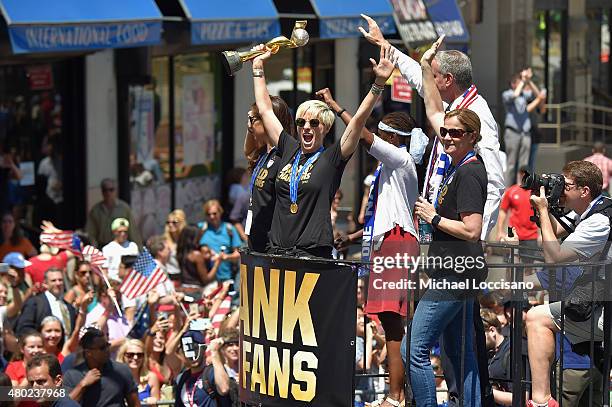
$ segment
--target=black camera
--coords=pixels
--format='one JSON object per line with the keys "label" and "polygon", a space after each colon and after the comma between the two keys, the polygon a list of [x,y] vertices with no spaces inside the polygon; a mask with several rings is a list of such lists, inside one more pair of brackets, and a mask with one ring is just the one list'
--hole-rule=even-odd
{"label": "black camera", "polygon": [[[532,191],[536,195],[540,195],[540,188],[543,186],[545,190],[546,200],[547,198],[550,213],[554,216],[563,216],[563,209],[560,205],[560,199],[564,192],[565,186],[565,177],[561,174],[531,174],[526,172],[522,179],[521,188]],[[537,218],[532,220],[537,222]]]}

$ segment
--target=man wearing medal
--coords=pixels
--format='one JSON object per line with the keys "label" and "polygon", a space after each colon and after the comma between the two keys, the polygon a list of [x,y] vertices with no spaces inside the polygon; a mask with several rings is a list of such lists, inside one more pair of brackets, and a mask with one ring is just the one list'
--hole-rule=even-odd
{"label": "man wearing medal", "polygon": [[[357,148],[363,127],[394,68],[395,58],[390,46],[381,47],[379,64],[371,60],[376,78],[371,90],[365,97],[355,115],[349,123],[342,137],[327,149],[323,148],[323,140],[333,124],[336,115],[329,106],[318,100],[310,100],[303,103],[297,109],[295,122],[298,130],[298,140],[294,139],[287,133],[273,111],[264,76],[264,63],[271,55],[270,49],[253,60],[254,89],[257,107],[270,143],[277,147],[280,158],[279,170],[276,180],[276,205],[274,211],[270,235],[272,249],[271,253],[287,255],[313,256],[327,258],[332,258],[333,234],[330,214],[331,204],[338,188],[347,162]],[[253,48],[253,51],[262,51],[266,49],[263,44]]]}

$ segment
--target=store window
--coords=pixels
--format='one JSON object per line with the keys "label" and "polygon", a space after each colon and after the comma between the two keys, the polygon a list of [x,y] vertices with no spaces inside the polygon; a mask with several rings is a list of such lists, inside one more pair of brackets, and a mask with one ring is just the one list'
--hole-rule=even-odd
{"label": "store window", "polygon": [[219,81],[220,68],[210,52],[186,55],[155,57],[152,61],[152,84],[130,86],[130,159],[131,203],[139,226],[145,238],[162,231],[168,213],[174,208],[184,209],[189,222],[195,222],[201,219],[201,204],[207,199],[220,197],[221,146],[220,118],[221,95]]}
{"label": "store window", "polygon": [[0,66],[0,208],[2,212],[11,211],[17,219],[24,219],[28,225],[39,225],[42,219],[51,220],[59,225],[66,225],[64,206],[64,148],[67,143],[64,130],[63,83],[63,72],[62,63],[49,63],[37,65]]}
{"label": "store window", "polygon": [[534,20],[535,32],[532,45],[532,67],[534,71],[535,79],[544,83],[544,87],[547,91],[547,103],[561,103],[564,93],[563,86],[567,86],[562,80],[562,59],[563,61],[562,49],[563,15],[564,11],[559,10],[536,11]]}
{"label": "store window", "polygon": [[205,200],[219,197],[221,192],[221,156],[222,152],[221,121],[221,93],[218,81],[223,73],[211,53],[202,53],[178,56],[174,58],[175,122],[175,144],[176,198],[175,207],[185,210],[189,221],[201,220],[202,213],[201,206]]}

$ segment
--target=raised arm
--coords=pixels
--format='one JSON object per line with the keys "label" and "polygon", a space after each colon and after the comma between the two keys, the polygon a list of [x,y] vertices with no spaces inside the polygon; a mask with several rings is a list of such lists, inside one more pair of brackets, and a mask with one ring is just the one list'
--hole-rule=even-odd
{"label": "raised arm", "polygon": [[[423,96],[422,81],[423,83],[421,68],[419,63],[407,55],[395,48],[395,53],[397,56],[397,66],[401,74],[412,87],[416,89],[419,95]],[[358,28],[366,40],[373,44],[380,46],[389,45],[389,43],[384,37],[378,25],[375,20],[365,14],[361,14],[368,24],[368,31],[366,31],[361,27]]]}
{"label": "raised arm", "polygon": [[[345,109],[344,109],[337,103],[333,97],[329,88],[325,88],[316,92],[316,97],[325,102],[341,119],[345,125],[348,125],[353,117],[353,115]],[[370,140],[368,146],[371,145],[373,138],[373,134],[369,132],[365,125],[361,132],[361,138],[364,140]]]}
{"label": "raised arm", "polygon": [[421,65],[423,76],[423,87],[424,99],[427,117],[439,138],[440,136],[440,127],[443,126],[445,113],[443,103],[438,89],[435,83],[433,72],[431,64],[444,38],[444,34],[432,45],[430,49],[425,52],[421,60]]}
{"label": "raised arm", "polygon": [[[247,129],[244,144],[243,150],[245,157],[245,158],[250,159],[253,154],[257,151],[257,143],[253,134]],[[249,113],[250,115],[250,110]]]}
{"label": "raised arm", "polygon": [[[269,93],[266,84],[264,73],[264,61],[272,55],[272,51],[268,50],[264,54],[259,56],[253,60],[253,78],[255,98],[258,110],[263,122],[264,126],[269,142],[274,146],[278,145],[280,135],[283,129],[282,125],[274,113]],[[251,50],[257,51],[266,49],[264,44],[260,44]]]}
{"label": "raised arm", "polygon": [[357,147],[368,116],[369,117],[378,98],[384,89],[385,83],[392,73],[397,59],[394,55],[394,49],[388,45],[384,45],[380,51],[380,59],[377,65],[374,59],[370,59],[376,78],[372,87],[362,102],[357,111],[348,124],[341,138],[341,150],[342,158],[346,159],[351,156]]}

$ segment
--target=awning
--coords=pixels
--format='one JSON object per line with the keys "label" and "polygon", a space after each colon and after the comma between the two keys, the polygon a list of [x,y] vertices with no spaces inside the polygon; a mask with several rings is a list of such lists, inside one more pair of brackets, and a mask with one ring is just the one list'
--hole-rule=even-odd
{"label": "awning", "polygon": [[280,35],[280,25],[276,8],[271,0],[222,0],[214,1],[192,0],[181,0],[185,13],[191,22],[191,44],[238,43],[243,42],[266,41]]}
{"label": "awning", "polygon": [[392,34],[396,32],[395,25],[393,19],[393,10],[388,0],[310,0],[314,9],[320,20],[320,38],[335,38],[356,37],[361,35],[357,28],[360,26],[367,27],[365,20],[359,16],[363,13],[375,19],[384,34]]}
{"label": "awning", "polygon": [[67,51],[144,46],[159,44],[161,38],[162,16],[153,0],[55,0],[44,2],[37,0],[0,0],[0,8],[8,26],[13,52],[18,53]]}

